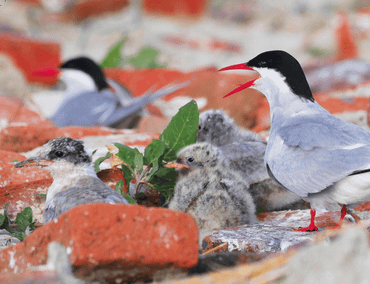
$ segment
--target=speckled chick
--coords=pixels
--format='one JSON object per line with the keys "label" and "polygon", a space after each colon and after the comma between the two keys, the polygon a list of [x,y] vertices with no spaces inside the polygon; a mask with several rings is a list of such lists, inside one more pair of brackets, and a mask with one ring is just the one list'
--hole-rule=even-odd
{"label": "speckled chick", "polygon": [[253,132],[240,130],[230,117],[225,114],[222,110],[209,110],[200,114],[197,142],[205,141],[219,147],[222,154],[222,160],[225,167],[240,174],[248,185],[250,192],[259,211],[270,211],[291,208],[297,209],[304,208],[308,206],[302,202],[300,197],[294,193],[275,183],[269,177],[264,164],[264,157],[267,145],[266,141],[259,139],[257,134]]}
{"label": "speckled chick", "polygon": [[221,110],[208,110],[201,113],[199,117],[199,121],[197,142],[208,142],[212,144],[217,146],[221,146],[237,142],[256,141],[261,143],[268,144],[264,141],[260,140],[257,134],[251,131],[247,130],[243,130],[238,127],[234,122],[232,118],[227,115]]}
{"label": "speckled chick", "polygon": [[169,209],[179,210],[191,214],[195,219],[200,230],[200,240],[214,230],[227,228],[245,224],[252,224],[256,221],[255,206],[252,198],[248,190],[248,186],[238,174],[225,168],[222,164],[220,154],[218,148],[207,143],[198,143],[186,147],[178,152],[176,163],[187,166],[188,168],[179,169],[179,179],[176,185],[174,196],[169,205]]}
{"label": "speckled chick", "polygon": [[37,156],[29,158],[14,165],[17,168],[33,166],[46,169],[49,171],[54,180],[47,193],[45,209],[43,215],[43,223],[49,222],[61,214],[74,207],[81,204],[92,203],[121,203],[128,204],[125,198],[108,186],[98,178],[95,172],[91,161],[91,157],[86,152],[82,141],[77,140],[67,137],[61,137],[52,140],[45,144],[40,150]]}

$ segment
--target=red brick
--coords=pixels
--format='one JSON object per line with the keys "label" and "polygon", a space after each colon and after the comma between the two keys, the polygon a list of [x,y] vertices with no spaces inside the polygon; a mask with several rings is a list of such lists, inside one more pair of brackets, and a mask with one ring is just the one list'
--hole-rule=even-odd
{"label": "red brick", "polygon": [[144,11],[150,14],[162,15],[171,16],[185,16],[198,17],[202,16],[206,9],[207,1],[203,0],[199,1],[195,0],[177,0],[173,1],[159,0],[144,0],[143,7]]}
{"label": "red brick", "polygon": [[68,10],[62,14],[62,19],[66,21],[82,21],[90,17],[91,17],[107,13],[112,13],[117,12],[129,5],[130,1],[128,0],[107,0],[103,1],[97,0],[82,0],[77,2],[72,6],[70,6]]}
{"label": "red brick", "polygon": [[117,167],[114,168],[108,169],[106,169],[101,171],[97,173],[97,176],[104,182],[113,189],[115,189],[117,182],[119,182],[121,180],[123,181],[123,185],[122,190],[126,195],[128,191],[127,183],[126,185],[126,183],[121,169]]}
{"label": "red brick", "polygon": [[50,270],[34,271],[30,269],[22,273],[17,274],[11,273],[3,273],[0,277],[0,282],[3,283],[37,283],[35,284],[42,283],[46,283],[50,284],[54,283],[56,284],[58,283],[58,279],[57,272],[53,270]]}
{"label": "red brick", "polygon": [[161,117],[155,115],[151,115],[149,116],[143,117],[140,121],[138,126],[137,129],[139,132],[146,133],[162,133],[163,131],[167,126],[170,121],[170,119],[169,118]]}
{"label": "red brick", "polygon": [[61,62],[60,55],[61,52],[59,43],[54,42],[37,40],[23,36],[13,35],[2,33],[0,35],[0,52],[7,54],[14,60],[18,68],[19,68],[23,71],[26,78],[29,82],[36,82],[50,84],[54,84],[58,81],[56,77],[38,77],[32,76],[32,71],[42,68],[59,66]]}
{"label": "red brick", "polygon": [[162,269],[177,268],[187,270],[195,265],[198,260],[198,230],[194,219],[187,213],[160,208],[147,208],[137,205],[107,204],[88,204],[73,208],[59,217],[57,222],[51,222],[37,229],[30,235],[25,238],[23,242],[0,251],[0,273],[9,272],[20,273],[30,266],[46,264],[47,260],[47,245],[53,241],[59,242],[70,250],[69,258],[76,276],[80,278],[90,276],[89,281],[113,281],[118,278],[125,282],[151,279],[155,272]]}

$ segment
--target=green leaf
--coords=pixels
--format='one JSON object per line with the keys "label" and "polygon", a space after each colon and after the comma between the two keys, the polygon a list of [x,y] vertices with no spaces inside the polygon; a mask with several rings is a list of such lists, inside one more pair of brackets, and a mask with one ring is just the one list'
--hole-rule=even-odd
{"label": "green leaf", "polygon": [[131,204],[137,204],[136,200],[133,198],[127,193],[125,197],[126,200]]}
{"label": "green leaf", "polygon": [[150,182],[154,184],[152,187],[156,190],[160,192],[166,199],[168,201],[173,196],[174,190],[176,184],[178,172],[174,169],[166,168],[162,167],[151,177]]}
{"label": "green leaf", "polygon": [[122,195],[123,181],[124,180],[119,180],[116,185],[115,187],[115,191],[116,191]]}
{"label": "green leaf", "polygon": [[140,170],[142,169],[143,165],[143,154],[140,153],[137,148],[134,149],[135,151],[134,164],[135,168],[139,169]]}
{"label": "green leaf", "polygon": [[15,219],[17,226],[18,224],[19,231],[24,232],[28,226],[32,223],[32,210],[30,207],[26,207],[23,211],[17,214],[16,221]]}
{"label": "green leaf", "polygon": [[36,196],[40,196],[46,199],[46,194],[38,193],[33,194]]}
{"label": "green leaf", "polygon": [[186,104],[185,106],[181,107],[177,114],[173,117],[168,125],[159,138],[161,141],[169,147],[169,151],[165,154],[163,159],[166,161],[171,161],[176,159],[176,155],[179,150],[188,145],[192,144],[196,142],[196,138],[199,120],[199,115],[198,108],[196,102],[193,100]]}
{"label": "green leaf", "polygon": [[96,173],[100,172],[100,164],[107,159],[111,157],[111,156],[110,152],[106,152],[108,153],[103,157],[98,158],[95,162],[94,164],[94,168]]}
{"label": "green leaf", "polygon": [[153,139],[151,144],[148,145],[145,150],[144,155],[144,164],[146,165],[150,165],[148,164],[152,163],[152,167],[150,172],[151,173],[147,174],[146,180],[149,180],[163,164],[163,158],[165,151],[168,147],[162,141],[155,139]]}
{"label": "green leaf", "polygon": [[166,146],[162,141],[155,139],[153,139],[151,143],[147,146],[144,152],[144,164],[147,165],[154,161],[154,160],[158,160],[163,153],[166,147]]}
{"label": "green leaf", "polygon": [[19,161],[16,159],[12,161],[10,162],[12,163],[17,163]]}
{"label": "green leaf", "polygon": [[123,61],[123,60],[121,52],[122,49],[125,41],[125,39],[122,39],[111,47],[108,52],[106,56],[102,61],[100,64],[101,69],[102,68],[106,68],[119,67]]}
{"label": "green leaf", "polygon": [[11,235],[17,238],[21,241],[23,241],[26,236],[26,234],[22,232],[18,232],[11,234]]}
{"label": "green leaf", "polygon": [[134,168],[134,162],[136,154],[135,150],[139,151],[136,148],[134,149],[125,145],[119,144],[120,143],[116,143],[113,145],[117,147],[119,151],[117,154],[118,158],[123,161],[127,164]]}
{"label": "green leaf", "polygon": [[160,64],[158,61],[158,57],[160,53],[157,49],[150,47],[146,46],[141,48],[137,55],[129,57],[127,60],[127,62],[136,68],[158,68],[165,67],[168,65],[166,64]]}
{"label": "green leaf", "polygon": [[123,175],[124,175],[125,180],[127,185],[129,186],[129,185],[133,178],[131,169],[126,166],[122,164],[121,166]]}
{"label": "green leaf", "polygon": [[0,214],[0,229],[2,227],[4,223],[6,218],[5,217],[4,215]]}

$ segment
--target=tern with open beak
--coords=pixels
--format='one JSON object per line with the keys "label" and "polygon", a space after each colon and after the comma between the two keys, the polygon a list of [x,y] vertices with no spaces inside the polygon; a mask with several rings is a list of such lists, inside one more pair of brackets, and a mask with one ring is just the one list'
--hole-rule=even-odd
{"label": "tern with open beak", "polygon": [[227,70],[240,69],[257,71],[261,76],[257,79],[247,82],[225,96],[226,97],[249,87],[258,90],[266,96],[270,106],[271,126],[269,139],[264,159],[264,163],[270,177],[279,184],[300,196],[311,204],[311,222],[309,226],[297,230],[304,231],[312,231],[317,230],[314,220],[317,209],[339,210],[342,205],[340,221],[336,227],[340,227],[347,211],[347,205],[353,205],[370,200],[370,133],[359,126],[335,117],[319,105],[314,99],[300,64],[294,57],[284,51],[275,50],[262,53],[246,63],[230,66],[220,70]]}

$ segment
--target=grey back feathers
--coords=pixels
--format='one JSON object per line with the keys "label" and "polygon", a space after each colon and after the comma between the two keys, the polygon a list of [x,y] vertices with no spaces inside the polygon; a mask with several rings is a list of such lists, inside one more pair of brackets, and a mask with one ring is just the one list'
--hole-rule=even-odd
{"label": "grey back feathers", "polygon": [[201,232],[201,238],[213,231],[211,230],[226,228],[246,224],[251,224],[256,221],[255,208],[252,198],[248,191],[248,186],[238,174],[224,168],[217,148],[207,143],[197,143],[184,148],[178,154],[178,162],[186,161],[190,158],[191,162],[186,163],[189,167],[187,173],[180,176],[175,188],[175,194],[168,208],[186,212],[190,214],[194,217]]}
{"label": "grey back feathers", "polygon": [[54,195],[50,202],[47,203],[43,214],[43,222],[46,223],[52,221],[52,220],[70,209],[82,204],[93,203],[112,203],[110,204],[121,203],[128,204],[125,198],[120,194],[108,186],[102,181],[99,178],[83,177],[78,180],[74,186],[67,189],[61,191]]}

